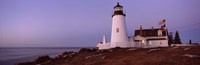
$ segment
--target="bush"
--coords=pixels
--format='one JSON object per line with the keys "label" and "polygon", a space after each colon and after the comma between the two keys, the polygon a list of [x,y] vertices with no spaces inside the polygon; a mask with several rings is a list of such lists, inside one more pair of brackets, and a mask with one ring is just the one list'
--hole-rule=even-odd
{"label": "bush", "polygon": [[94,49],[92,50],[87,48],[83,48],[81,49],[80,49],[79,53],[87,53],[92,52],[97,50]]}

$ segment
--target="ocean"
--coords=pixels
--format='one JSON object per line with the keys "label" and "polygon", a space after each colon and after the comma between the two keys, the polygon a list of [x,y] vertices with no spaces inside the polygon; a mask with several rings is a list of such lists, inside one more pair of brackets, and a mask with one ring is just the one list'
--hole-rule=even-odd
{"label": "ocean", "polygon": [[17,63],[30,61],[34,61],[36,59],[40,56],[48,55],[53,58],[54,57],[60,54],[61,54],[66,51],[72,51],[77,52],[82,48],[80,47],[8,47],[6,48],[5,46],[4,48],[0,48],[0,65],[13,65]]}

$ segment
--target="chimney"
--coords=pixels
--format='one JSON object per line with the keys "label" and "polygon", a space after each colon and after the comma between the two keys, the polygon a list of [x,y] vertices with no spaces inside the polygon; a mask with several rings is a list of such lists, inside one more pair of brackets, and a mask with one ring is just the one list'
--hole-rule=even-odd
{"label": "chimney", "polygon": [[143,34],[142,29],[143,31],[142,26],[143,25],[140,25],[140,33],[141,37]]}
{"label": "chimney", "polygon": [[106,44],[107,42],[106,35],[104,33],[103,40],[103,44]]}

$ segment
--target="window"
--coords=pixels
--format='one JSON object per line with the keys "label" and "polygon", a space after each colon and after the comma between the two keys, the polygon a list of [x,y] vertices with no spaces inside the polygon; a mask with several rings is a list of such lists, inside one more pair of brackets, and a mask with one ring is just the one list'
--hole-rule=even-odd
{"label": "window", "polygon": [[119,28],[117,28],[116,30],[117,34],[119,32]]}
{"label": "window", "polygon": [[140,42],[140,40],[133,40],[136,42]]}
{"label": "window", "polygon": [[117,7],[116,6],[115,11],[122,11],[122,8],[121,7]]}
{"label": "window", "polygon": [[144,39],[143,41],[142,39],[142,43],[145,43]]}
{"label": "window", "polygon": [[162,36],[162,31],[160,30],[158,30],[158,36]]}

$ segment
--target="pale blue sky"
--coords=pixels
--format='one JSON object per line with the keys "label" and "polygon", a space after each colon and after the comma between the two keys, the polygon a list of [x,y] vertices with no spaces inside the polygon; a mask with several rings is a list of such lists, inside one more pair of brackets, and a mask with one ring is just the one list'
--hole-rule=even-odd
{"label": "pale blue sky", "polygon": [[111,25],[111,16],[113,12],[113,8],[116,4],[118,2],[123,6],[126,14],[126,21],[128,33],[129,36],[133,36],[134,30],[139,28],[140,24],[145,28],[150,28],[153,26],[154,28],[159,27],[157,23],[163,19],[166,19],[169,32],[174,32],[179,29],[181,38],[184,43],[189,42],[190,38],[194,42],[200,43],[200,0],[86,0],[55,0],[0,0],[0,47],[59,47],[67,47],[74,46],[72,47],[83,46],[96,46],[96,44],[102,40],[103,34],[107,34],[108,41],[110,41]]}

